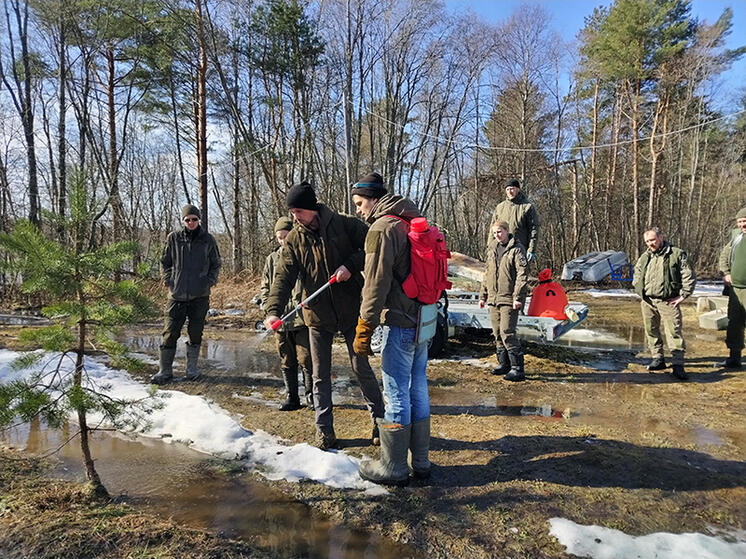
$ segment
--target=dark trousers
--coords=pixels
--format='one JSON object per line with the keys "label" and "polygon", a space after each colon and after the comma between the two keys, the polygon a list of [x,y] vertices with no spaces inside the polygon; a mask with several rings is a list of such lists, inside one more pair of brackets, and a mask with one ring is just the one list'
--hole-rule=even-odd
{"label": "dark trousers", "polygon": [[209,297],[201,297],[188,301],[179,301],[169,298],[166,313],[165,327],[162,337],[161,349],[169,349],[176,348],[176,344],[181,334],[181,329],[188,318],[187,331],[190,345],[197,345],[201,344],[206,315],[209,308]]}
{"label": "dark trousers", "polygon": [[[333,428],[331,368],[332,360],[332,345],[334,332],[309,327],[309,338],[313,367],[313,390],[317,427],[322,430],[327,430]],[[355,335],[355,326],[343,333],[353,370],[358,380],[366,405],[373,419],[384,417],[384,406],[380,387],[366,356],[360,356],[354,353],[352,346]]]}
{"label": "dark trousers", "polygon": [[726,334],[726,346],[730,349],[736,351],[741,351],[744,347],[744,326],[746,322],[746,288],[737,288],[731,286],[729,291],[728,310],[728,324]]}

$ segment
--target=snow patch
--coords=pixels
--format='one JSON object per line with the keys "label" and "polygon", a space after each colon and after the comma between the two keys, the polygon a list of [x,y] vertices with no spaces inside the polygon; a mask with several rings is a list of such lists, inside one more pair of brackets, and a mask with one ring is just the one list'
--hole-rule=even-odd
{"label": "snow patch", "polygon": [[[270,480],[285,480],[295,482],[306,479],[337,488],[358,489],[372,495],[385,494],[386,490],[378,485],[362,480],[358,473],[359,460],[342,452],[324,452],[305,443],[288,446],[281,443],[281,439],[260,430],[251,431],[244,428],[220,406],[201,397],[170,390],[158,390],[162,405],[147,415],[149,424],[137,432],[142,436],[161,439],[167,442],[180,442],[198,451],[223,458],[244,460],[247,467],[255,469]],[[148,398],[149,386],[135,380],[126,371],[110,369],[100,362],[85,356],[86,382],[89,386],[117,398],[134,400]],[[29,378],[40,369],[13,370],[11,364],[20,354],[0,348],[0,382],[5,383],[18,379]],[[61,369],[67,373],[74,369],[74,361],[64,358]],[[43,363],[57,363],[60,355],[48,354]],[[91,413],[90,424],[97,423],[103,419]]]}
{"label": "snow patch", "polygon": [[696,533],[675,534],[662,532],[639,536],[632,536],[620,531],[594,525],[586,526],[577,524],[567,519],[554,517],[550,519],[550,533],[565,547],[568,554],[595,559],[635,559],[644,558],[667,559],[680,559],[684,557],[695,557],[699,559],[740,559],[746,556],[746,533],[742,531],[733,531],[726,534],[727,538],[737,540],[731,543],[722,538]]}

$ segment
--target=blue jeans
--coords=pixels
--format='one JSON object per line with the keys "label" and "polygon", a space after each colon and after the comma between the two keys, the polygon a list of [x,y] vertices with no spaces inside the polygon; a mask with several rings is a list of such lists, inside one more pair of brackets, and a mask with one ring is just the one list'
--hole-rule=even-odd
{"label": "blue jeans", "polygon": [[383,326],[383,347],[381,355],[384,392],[385,412],[384,419],[389,423],[397,423],[404,426],[421,420],[430,416],[430,405],[426,374],[428,344],[415,344],[416,328],[402,328],[394,326]]}

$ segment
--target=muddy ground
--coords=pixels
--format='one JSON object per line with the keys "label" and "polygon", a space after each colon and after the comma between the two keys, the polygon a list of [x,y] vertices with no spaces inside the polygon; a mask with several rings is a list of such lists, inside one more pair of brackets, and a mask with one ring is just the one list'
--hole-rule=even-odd
{"label": "muddy ground", "polygon": [[[566,557],[563,547],[549,534],[548,518],[563,517],[581,524],[595,524],[637,535],[661,531],[714,533],[717,529],[746,528],[746,371],[726,371],[715,364],[725,356],[724,333],[700,330],[693,302],[684,307],[689,382],[675,382],[669,372],[647,373],[648,355],[635,350],[585,351],[565,347],[529,344],[526,359],[527,382],[511,384],[489,373],[496,362],[489,343],[452,340],[443,359],[431,361],[427,368],[432,400],[432,478],[376,497],[310,483],[275,482],[271,484],[343,524],[379,532],[382,536],[416,547],[426,557]],[[292,442],[315,442],[312,411],[280,412],[270,404],[282,398],[282,383],[271,356],[265,365],[226,365],[210,360],[203,382],[181,382],[168,387],[208,397],[239,418],[247,429],[261,429]],[[355,393],[354,380],[351,390],[343,391],[335,410],[335,428],[346,453],[376,457],[379,449],[367,445],[372,421]],[[575,293],[570,298],[588,303],[591,312],[583,327],[640,325],[639,303],[627,298],[594,298]],[[206,331],[206,339],[244,342],[257,334],[244,327],[253,323],[251,316],[238,321],[214,320]],[[339,343],[335,348],[335,373],[346,379],[349,366]],[[268,356],[274,353],[270,338],[259,349]],[[142,327],[137,334],[157,333],[158,329]],[[372,358],[373,369],[379,371],[380,359]]]}

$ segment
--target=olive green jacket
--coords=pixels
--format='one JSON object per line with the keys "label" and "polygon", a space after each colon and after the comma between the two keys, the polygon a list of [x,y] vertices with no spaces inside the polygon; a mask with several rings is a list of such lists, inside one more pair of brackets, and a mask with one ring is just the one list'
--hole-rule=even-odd
{"label": "olive green jacket", "polygon": [[[282,247],[279,247],[266,257],[262,275],[260,294],[263,309],[268,299],[272,283],[274,282],[275,273],[280,256]],[[297,280],[289,301],[285,309],[282,314],[283,316],[295,308],[301,302],[302,288],[301,282]],[[293,321],[289,324],[281,327],[290,330],[299,328],[305,326],[301,310],[294,315]]]}
{"label": "olive green jacket", "polygon": [[360,312],[360,318],[373,325],[382,324],[407,328],[416,328],[419,303],[407,297],[402,288],[402,283],[409,276],[411,264],[411,247],[408,235],[409,226],[391,215],[400,217],[408,222],[420,215],[416,205],[410,200],[398,195],[387,194],[377,201],[367,221],[372,224],[366,237],[363,297]]}
{"label": "olive green jacket", "polygon": [[633,286],[639,296],[644,297],[670,299],[680,296],[687,298],[692,294],[696,283],[696,277],[688,261],[686,253],[682,249],[675,247],[665,241],[656,253],[648,249],[640,257],[635,265],[633,282]]}
{"label": "olive green jacket", "polygon": [[488,244],[486,267],[480,292],[480,300],[485,301],[492,306],[511,304],[515,301],[525,303],[527,292],[527,262],[524,246],[511,234],[505,250],[498,264],[497,251],[499,243],[494,239]]}
{"label": "olive green jacket", "polygon": [[731,239],[721,251],[719,261],[719,269],[725,275],[731,274],[732,286],[739,288],[746,288],[746,261],[743,257],[745,245],[742,244],[746,236],[738,229],[731,230]]}
{"label": "olive green jacket", "polygon": [[286,243],[281,252],[272,286],[265,307],[266,314],[280,316],[290,297],[296,281],[300,278],[303,300],[326,283],[338,267],[343,265],[353,274],[349,280],[334,284],[303,308],[303,319],[307,326],[328,331],[346,331],[356,325],[360,307],[360,297],[363,283],[362,272],[365,258],[364,249],[367,226],[361,221],[353,217],[336,213],[323,204],[319,204],[318,219],[318,230],[314,231],[297,222],[286,238]]}
{"label": "olive green jacket", "polygon": [[534,205],[521,190],[513,200],[506,199],[497,205],[492,216],[489,232],[488,244],[492,238],[492,224],[501,220],[508,223],[511,232],[522,245],[527,252],[536,253],[540,224],[539,215]]}

